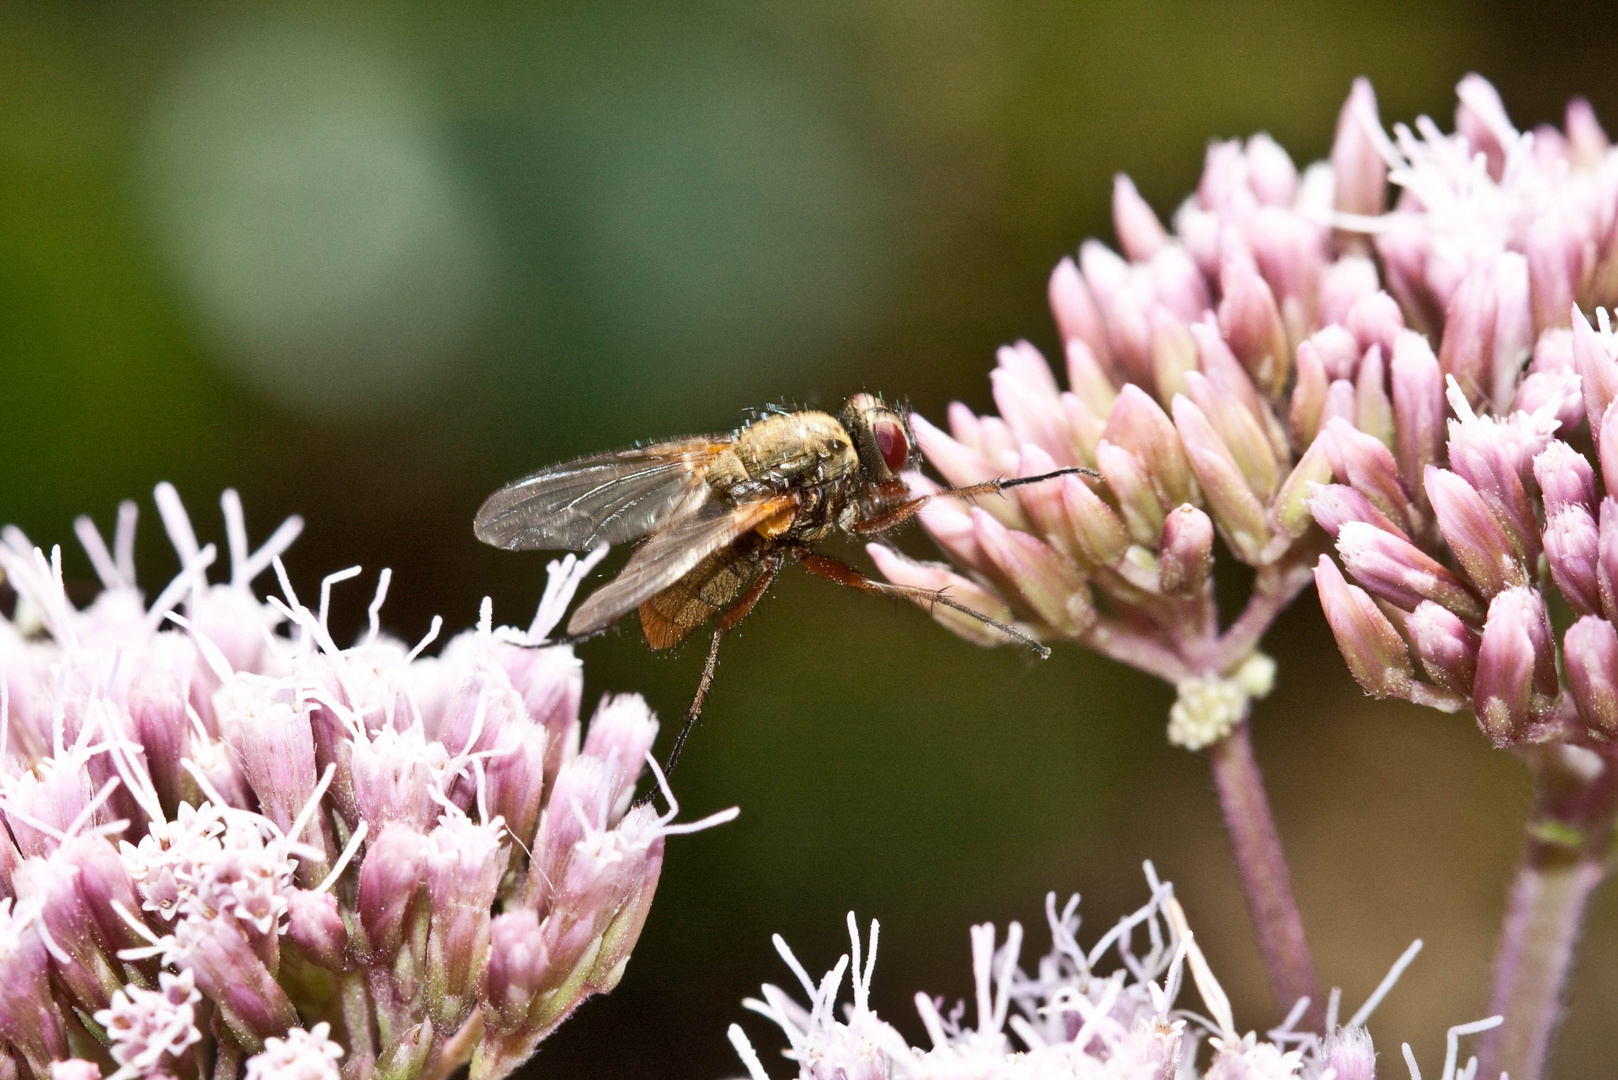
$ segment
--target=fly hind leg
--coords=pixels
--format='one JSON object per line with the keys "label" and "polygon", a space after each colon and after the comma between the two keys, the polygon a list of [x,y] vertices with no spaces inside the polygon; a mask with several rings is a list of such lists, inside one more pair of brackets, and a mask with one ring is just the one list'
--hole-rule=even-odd
{"label": "fly hind leg", "polygon": [[715,674],[720,638],[744,619],[763,596],[782,564],[783,557],[779,552],[765,557],[758,575],[742,597],[719,617],[711,641],[704,667],[695,696],[685,716],[664,768],[665,778],[671,776],[687,738],[700,716]]}
{"label": "fly hind leg", "polygon": [[1031,650],[1042,659],[1049,657],[1051,649],[1025,633],[948,597],[942,590],[932,590],[875,580],[838,560],[822,555],[804,552],[799,557],[805,568],[815,575],[838,584],[875,594],[908,600],[929,611],[938,606],[950,608],[990,626]]}

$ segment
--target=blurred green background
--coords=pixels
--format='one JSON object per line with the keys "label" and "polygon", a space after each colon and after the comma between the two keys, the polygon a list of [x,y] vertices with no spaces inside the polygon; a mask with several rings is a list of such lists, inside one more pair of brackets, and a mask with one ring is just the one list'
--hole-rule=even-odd
{"label": "blurred green background", "polygon": [[[258,5],[76,3],[0,6],[0,512],[40,542],[66,541],[79,511],[108,524],[120,497],[143,499],[142,577],[150,588],[173,568],[148,498],[159,478],[175,481],[211,539],[223,539],[212,505],[224,485],[242,490],[255,537],[294,511],[310,522],[289,563],[301,586],[350,563],[396,571],[385,619],[413,639],[436,611],[460,629],[488,593],[505,621],[524,622],[540,592],[544,560],[480,548],[468,526],[484,494],[537,465],[642,438],[732,427],[745,407],[780,401],[832,404],[861,387],[903,395],[935,418],[952,398],[986,410],[993,347],[1021,336],[1055,346],[1043,292],[1049,267],[1087,235],[1108,237],[1111,175],[1126,170],[1164,214],[1195,184],[1207,138],[1271,131],[1301,164],[1323,155],[1352,76],[1372,77],[1387,121],[1429,112],[1449,126],[1456,79],[1474,69],[1495,80],[1519,125],[1554,119],[1575,92],[1618,124],[1618,92],[1601,5],[1580,5],[949,2],[456,4]],[[759,982],[789,978],[768,943],[780,931],[817,972],[845,948],[844,912],[883,920],[876,1004],[919,1041],[910,995],[969,993],[968,923],[1021,918],[1042,951],[1044,890],[1083,891],[1090,936],[1143,897],[1142,858],[1175,883],[1247,1026],[1274,1022],[1202,763],[1164,742],[1165,688],[1070,648],[1042,664],[965,645],[920,616],[790,574],[727,647],[709,710],[678,778],[688,816],[740,804],[737,824],[673,843],[652,918],[621,988],[588,1006],[543,1047],[533,1075],[717,1077],[740,1072],[723,1035]],[[1445,1026],[1482,1015],[1487,966],[1525,798],[1520,771],[1461,720],[1363,702],[1307,597],[1271,635],[1281,681],[1255,725],[1323,977],[1358,1002],[1412,937],[1429,946],[1372,1025],[1391,1076],[1404,1038],[1435,1062]],[[1598,1075],[1618,1051],[1618,905],[1608,891],[1595,914],[1558,1057],[1561,1076]],[[701,648],[655,656],[627,631],[584,645],[589,695],[634,688],[675,717],[693,689]],[[338,622],[359,626],[369,594],[340,591]],[[769,1061],[780,1037],[745,1018]],[[89,564],[72,549],[69,575],[88,582]]]}

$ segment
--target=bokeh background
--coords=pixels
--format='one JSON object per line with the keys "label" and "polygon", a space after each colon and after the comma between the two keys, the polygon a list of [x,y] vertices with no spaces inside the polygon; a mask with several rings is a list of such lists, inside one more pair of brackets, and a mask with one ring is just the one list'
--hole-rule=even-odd
{"label": "bokeh background", "polygon": [[[484,594],[507,621],[525,621],[543,584],[543,560],[478,547],[469,520],[486,492],[537,465],[642,438],[732,427],[745,407],[780,401],[832,404],[861,387],[901,395],[935,418],[952,398],[986,409],[993,348],[1016,337],[1056,345],[1042,297],[1049,267],[1087,235],[1109,236],[1110,177],[1125,170],[1165,215],[1194,184],[1207,138],[1269,131],[1303,163],[1323,155],[1352,76],[1372,76],[1385,120],[1453,116],[1453,84],[1470,69],[1494,79],[1519,125],[1554,119],[1575,92],[1618,125],[1618,89],[1602,5],[1154,3],[874,0],[815,3],[395,3],[4,5],[0,14],[0,514],[41,542],[69,541],[77,512],[109,524],[119,498],[139,496],[148,512],[139,554],[148,586],[173,572],[148,496],[156,480],[174,480],[211,538],[220,488],[241,489],[255,537],[294,511],[309,522],[289,561],[301,587],[351,563],[395,570],[386,622],[412,639],[440,612],[453,629],[469,625]],[[619,991],[590,1003],[542,1049],[534,1076],[715,1078],[740,1072],[723,1032],[737,1018],[769,1049],[780,1039],[739,1004],[762,981],[789,978],[768,943],[780,931],[817,972],[845,948],[844,912],[883,920],[876,1003],[919,1040],[911,993],[969,994],[968,923],[1020,918],[1043,949],[1042,894],[1081,890],[1092,933],[1141,900],[1144,857],[1175,883],[1247,1026],[1274,1022],[1202,762],[1163,740],[1167,689],[1070,648],[1043,663],[963,644],[921,616],[789,574],[727,647],[707,714],[678,779],[690,815],[740,804],[737,824],[673,843],[652,919]],[[1372,1024],[1392,1076],[1404,1039],[1435,1062],[1445,1026],[1482,1015],[1488,961],[1524,808],[1521,773],[1462,720],[1365,702],[1346,676],[1308,596],[1270,635],[1281,681],[1254,724],[1322,975],[1357,1003],[1414,936],[1428,948]],[[1560,1076],[1603,1075],[1618,1051],[1618,905],[1609,889],[1595,913],[1557,1061]],[[702,648],[656,656],[627,631],[584,645],[589,695],[633,688],[676,717],[693,689]],[[369,592],[340,589],[337,623],[359,626]],[[88,596],[90,566],[69,543],[68,573]]]}

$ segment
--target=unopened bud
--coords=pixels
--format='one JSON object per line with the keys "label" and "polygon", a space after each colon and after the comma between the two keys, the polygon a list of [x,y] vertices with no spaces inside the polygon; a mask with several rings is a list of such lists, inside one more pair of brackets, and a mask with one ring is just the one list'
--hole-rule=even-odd
{"label": "unopened bud", "polygon": [[1087,284],[1072,259],[1064,256],[1052,273],[1048,288],[1049,304],[1064,342],[1082,341],[1103,372],[1110,372],[1110,354],[1104,323]]}
{"label": "unopened bud", "polygon": [[1165,507],[1152,484],[1145,466],[1136,455],[1103,439],[1096,449],[1096,466],[1116,499],[1129,534],[1137,543],[1151,544],[1159,535],[1166,512]]}
{"label": "unopened bud", "polygon": [[1350,521],[1342,524],[1337,536],[1337,549],[1345,567],[1356,580],[1373,594],[1401,609],[1411,611],[1424,600],[1440,604],[1464,619],[1481,620],[1485,614],[1484,607],[1462,582],[1440,564],[1408,541],[1365,522]]}
{"label": "unopened bud", "polygon": [[1231,453],[1200,408],[1187,397],[1181,396],[1173,402],[1174,420],[1192,467],[1205,495],[1213,518],[1223,532],[1234,553],[1244,561],[1254,564],[1271,536],[1264,510]]}
{"label": "unopened bud", "polygon": [[1221,271],[1222,296],[1218,313],[1220,331],[1259,389],[1270,396],[1279,394],[1289,375],[1289,353],[1280,311],[1270,287],[1253,265],[1241,260],[1230,260]]}
{"label": "unopened bud", "polygon": [[1288,420],[1293,439],[1297,445],[1306,446],[1312,444],[1318,432],[1329,385],[1318,349],[1310,340],[1299,344],[1296,355],[1297,375],[1289,408]]}
{"label": "unopened bud", "polygon": [[1523,734],[1527,724],[1544,711],[1559,689],[1549,621],[1538,595],[1528,588],[1514,587],[1500,592],[1492,601],[1482,635],[1473,690],[1474,712],[1481,727],[1495,745],[1505,747]]}
{"label": "unopened bud", "polygon": [[550,964],[538,914],[527,907],[518,907],[494,917],[491,923],[489,961],[481,994],[485,1019],[492,1028],[510,1030],[527,1025],[529,1008],[546,977]]}
{"label": "unopened bud", "polygon": [[[1122,388],[1108,416],[1103,439],[1128,451],[1144,466],[1146,478],[1165,507],[1192,500],[1194,492],[1191,470],[1173,423],[1158,404],[1138,386],[1131,384]],[[1201,379],[1199,374],[1192,372],[1185,375],[1188,380]]]}
{"label": "unopened bud", "polygon": [[1593,426],[1599,423],[1614,399],[1618,397],[1618,361],[1614,360],[1606,335],[1598,334],[1581,311],[1575,308],[1571,311],[1572,325],[1572,349],[1575,368],[1580,378],[1586,415]]}
{"label": "unopened bud", "polygon": [[1600,617],[1587,615],[1574,623],[1565,634],[1563,648],[1569,688],[1582,719],[1591,732],[1603,738],[1618,738],[1618,633],[1610,623]]}
{"label": "unopened bud", "polygon": [[1107,503],[1098,496],[1083,479],[1068,475],[1060,480],[1060,490],[1070,532],[1074,539],[1079,557],[1094,566],[1111,566],[1123,557],[1129,545],[1129,535],[1124,523]]}
{"label": "unopened bud", "polygon": [[1420,490],[1424,469],[1442,459],[1445,405],[1443,377],[1438,361],[1424,336],[1411,331],[1403,331],[1395,337],[1390,374],[1396,434],[1396,448],[1401,477],[1411,490]]}
{"label": "unopened bud", "polygon": [[342,971],[347,965],[346,954],[348,935],[335,899],[329,892],[319,893],[301,889],[291,889],[288,894],[288,918],[285,933],[312,963],[332,971]]}
{"label": "unopened bud", "polygon": [[371,839],[360,870],[358,910],[372,954],[383,962],[396,955],[404,940],[407,918],[426,874],[427,838],[411,827],[388,823]]}
{"label": "unopened bud", "polygon": [[1260,502],[1266,502],[1273,496],[1279,481],[1280,463],[1264,432],[1249,411],[1228,396],[1220,393],[1209,379],[1197,372],[1186,375],[1187,395],[1209,421],[1240,470],[1247,484]]}
{"label": "unopened bud", "polygon": [[1354,335],[1357,344],[1362,352],[1373,345],[1380,346],[1385,356],[1391,356],[1397,340],[1406,330],[1402,311],[1395,300],[1386,293],[1378,290],[1358,299],[1345,317],[1347,329]]}
{"label": "unopened bud", "polygon": [[1212,573],[1214,529],[1212,521],[1205,512],[1189,504],[1182,504],[1167,515],[1159,546],[1159,570],[1161,587],[1167,593],[1191,597],[1201,592]]}
{"label": "unopened bud", "polygon": [[1406,621],[1406,629],[1424,671],[1430,679],[1441,687],[1459,696],[1470,697],[1474,683],[1480,635],[1450,610],[1430,601],[1424,601],[1415,608]]}
{"label": "unopened bud", "polygon": [[1307,529],[1311,519],[1309,501],[1310,493],[1318,486],[1331,479],[1332,473],[1329,458],[1323,443],[1316,439],[1308,448],[1281,485],[1272,504],[1272,515],[1277,526],[1289,536],[1300,537]]}
{"label": "unopened bud", "polygon": [[1380,215],[1386,203],[1387,166],[1371,134],[1372,127],[1380,128],[1376,99],[1369,81],[1363,77],[1355,80],[1348,98],[1340,111],[1330,158],[1334,177],[1334,208],[1340,212],[1364,215]]}
{"label": "unopened bud", "polygon": [[1565,442],[1556,440],[1549,443],[1534,459],[1533,470],[1542,495],[1545,513],[1549,518],[1567,506],[1579,506],[1592,515],[1596,509],[1596,490],[1593,470],[1588,460]]}
{"label": "unopened bud", "polygon": [[1554,581],[1571,606],[1581,615],[1597,615],[1602,611],[1599,572],[1599,534],[1596,522],[1582,505],[1571,503],[1550,514],[1543,534],[1543,549]]}
{"label": "unopened bud", "polygon": [[1425,488],[1441,532],[1467,577],[1485,598],[1491,598],[1507,587],[1526,584],[1527,576],[1506,534],[1476,490],[1466,481],[1450,471],[1430,466],[1425,471]]}
{"label": "unopened bud", "polygon": [[1409,693],[1414,674],[1406,644],[1392,623],[1363,589],[1349,584],[1328,556],[1322,556],[1316,566],[1315,577],[1318,595],[1329,625],[1351,672],[1367,694],[1376,697],[1403,697]]}
{"label": "unopened bud", "polygon": [[1334,418],[1327,423],[1322,435],[1335,474],[1362,494],[1391,520],[1399,524],[1402,531],[1409,531],[1413,515],[1408,496],[1399,479],[1397,463],[1388,447],[1375,438],[1355,428],[1346,420]]}
{"label": "unopened bud", "polygon": [[1167,404],[1178,394],[1184,392],[1186,374],[1196,370],[1198,359],[1196,344],[1185,324],[1172,312],[1161,304],[1153,306],[1149,316],[1151,324],[1153,376],[1158,401]]}
{"label": "unopened bud", "polygon": [[1355,426],[1389,446],[1394,445],[1395,425],[1392,406],[1385,387],[1383,353],[1380,345],[1372,345],[1367,351],[1358,371],[1355,384]]}
{"label": "unopened bud", "polygon": [[1611,622],[1618,616],[1618,498],[1609,496],[1602,501],[1598,522],[1598,551],[1596,572],[1602,614]]}
{"label": "unopened bud", "polygon": [[1167,242],[1167,234],[1155,213],[1141,196],[1127,174],[1119,173],[1114,178],[1112,209],[1114,225],[1121,247],[1126,257],[1135,262],[1145,262]]}

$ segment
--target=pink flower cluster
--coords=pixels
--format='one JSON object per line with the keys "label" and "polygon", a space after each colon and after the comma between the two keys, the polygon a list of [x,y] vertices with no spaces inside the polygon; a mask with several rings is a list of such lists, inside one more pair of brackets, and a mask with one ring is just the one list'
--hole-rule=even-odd
{"label": "pink flower cluster", "polygon": [[[1238,1032],[1228,997],[1209,967],[1170,885],[1159,881],[1147,863],[1151,899],[1140,909],[1121,920],[1087,950],[1078,943],[1078,896],[1058,910],[1054,893],[1045,898],[1053,948],[1027,973],[1019,965],[1024,930],[1015,921],[998,947],[993,923],[971,927],[976,1025],[967,1024],[964,1001],[945,1013],[943,1001],[918,992],[914,1002],[932,1046],[914,1047],[869,1006],[879,926],[874,921],[864,951],[852,912],[848,917],[851,948],[824,978],[815,981],[778,935],[774,944],[808,998],[807,1008],[773,984],[744,1004],[782,1029],[800,1080],[1161,1080],[1202,1076],[1212,1080],[1295,1080],[1299,1077],[1376,1080],[1375,1048],[1364,1024],[1421,948],[1418,940],[1401,958],[1357,1013],[1339,1024],[1339,993],[1331,993],[1325,1037],[1295,1029],[1307,1000],[1265,1038]],[[1496,1017],[1451,1029],[1442,1080],[1472,1080],[1478,1062],[1458,1059],[1458,1038],[1498,1026]],[[731,1025],[730,1038],[754,1080],[770,1077],[740,1025]],[[1177,1004],[1187,972],[1201,997],[1204,1014]],[[850,974],[853,1001],[838,1011],[844,973]],[[1421,1079],[1407,1043],[1403,1049],[1413,1080]],[[1110,951],[1119,966],[1105,974],[1098,967]],[[1211,1059],[1203,1073],[1196,1066],[1204,1043]]]}
{"label": "pink flower cluster", "polygon": [[[444,1076],[468,1062],[479,1079],[506,1075],[585,997],[616,985],[645,920],[660,873],[664,835],[690,828],[631,800],[658,726],[640,697],[605,698],[585,733],[579,717],[583,670],[569,647],[543,645],[591,562],[555,564],[537,617],[526,631],[493,626],[486,600],[480,625],[424,657],[441,623],[412,649],[379,629],[390,574],[382,571],[361,641],[344,649],[327,630],[333,588],[359,570],[328,576],[314,610],[297,599],[278,558],[302,526],[293,518],[252,552],[235,492],[224,493],[230,580],[208,582],[216,548],[201,545],[173,487],[159,485],[155,499],[183,569],[149,604],[134,583],[135,504],[123,504],[111,551],[88,518],[76,526],[104,590],[83,610],[67,599],[59,547],[48,557],[13,528],[0,542],[0,565],[18,597],[0,633],[0,1076],[211,1078]],[[283,595],[260,602],[251,582],[273,566]]]}
{"label": "pink flower cluster", "polygon": [[[1358,586],[1348,585],[1329,561],[1314,573],[1348,662],[1367,689],[1449,707],[1475,702],[1483,727],[1501,744],[1567,729],[1571,707],[1561,709],[1539,560],[1584,620],[1569,637],[1569,676],[1587,728],[1618,736],[1617,646],[1601,553],[1618,545],[1618,506],[1606,511],[1599,485],[1611,399],[1618,391],[1613,338],[1575,312],[1618,300],[1618,158],[1585,102],[1570,105],[1565,130],[1516,131],[1488,82],[1474,75],[1462,80],[1454,135],[1425,119],[1384,132],[1369,83],[1357,82],[1341,112],[1331,158],[1300,171],[1268,136],[1210,145],[1201,182],[1165,227],[1124,176],[1114,187],[1114,218],[1122,256],[1091,240],[1053,272],[1049,299],[1065,347],[1066,389],[1032,344],[1003,347],[991,379],[999,416],[952,405],[948,434],[916,416],[917,438],[929,461],[954,485],[1084,464],[1099,475],[1018,487],[1015,498],[929,503],[921,519],[953,564],[919,563],[876,545],[870,553],[891,580],[937,588],[1042,637],[1074,640],[1181,686],[1171,737],[1188,747],[1207,745],[1229,730],[1268,681],[1242,676],[1264,630],[1311,576],[1324,525]],[[1247,609],[1227,627],[1217,625],[1211,587],[1216,533],[1232,556],[1258,571]],[[941,608],[936,618],[970,639],[998,644],[991,630]]]}

